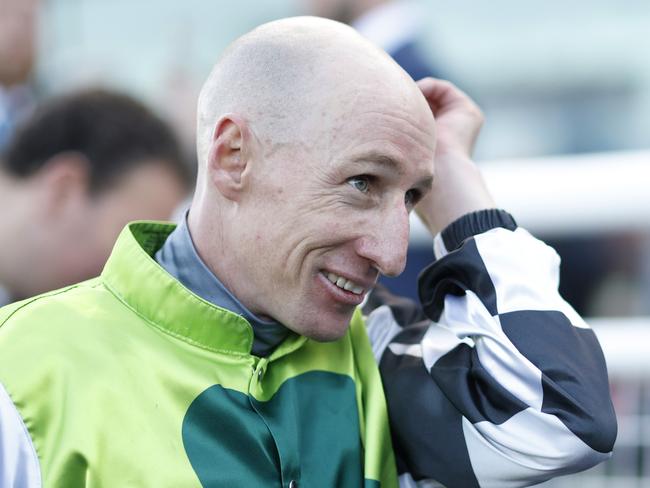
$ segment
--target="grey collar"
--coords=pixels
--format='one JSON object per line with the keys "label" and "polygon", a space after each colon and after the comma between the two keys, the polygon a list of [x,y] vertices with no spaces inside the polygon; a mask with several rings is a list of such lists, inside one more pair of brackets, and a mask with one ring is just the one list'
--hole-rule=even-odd
{"label": "grey collar", "polygon": [[227,309],[244,317],[252,326],[254,333],[254,339],[251,353],[261,357],[268,356],[289,334],[289,330],[280,323],[261,319],[249,310],[230,292],[201,259],[197,252],[192,240],[187,223],[187,212],[176,229],[170,234],[162,247],[155,255],[155,259],[167,272],[173,276],[191,291],[205,300],[217,306]]}

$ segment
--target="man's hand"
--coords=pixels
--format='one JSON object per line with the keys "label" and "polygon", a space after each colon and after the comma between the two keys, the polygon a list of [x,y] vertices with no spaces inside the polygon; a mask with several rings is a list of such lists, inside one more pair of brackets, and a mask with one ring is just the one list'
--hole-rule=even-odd
{"label": "man's hand", "polygon": [[436,132],[435,173],[432,191],[420,203],[415,210],[433,235],[464,214],[478,210],[494,208],[495,204],[478,169],[471,159],[473,148],[483,122],[483,116],[477,105],[465,94],[448,81],[426,78],[417,82],[431,108],[436,121]]}

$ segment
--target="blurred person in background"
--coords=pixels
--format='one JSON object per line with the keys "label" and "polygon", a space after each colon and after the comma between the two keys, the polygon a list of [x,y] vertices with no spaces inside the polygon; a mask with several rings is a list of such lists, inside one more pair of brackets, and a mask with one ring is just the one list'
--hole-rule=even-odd
{"label": "blurred person in background", "polygon": [[27,116],[34,106],[34,96],[30,81],[35,58],[36,29],[39,0],[0,0],[0,152],[6,145],[18,124]]}
{"label": "blurred person in background", "polygon": [[429,76],[440,77],[440,73],[421,50],[419,43],[420,26],[422,17],[418,5],[411,1],[397,0],[302,0],[302,6],[309,14],[332,19],[350,25],[361,34],[384,50],[415,80]]}
{"label": "blurred person in background", "polygon": [[70,94],[53,99],[44,104],[18,129],[0,159],[0,288],[4,288],[4,301],[20,299],[83,280],[99,274],[122,227],[133,219],[168,219],[175,207],[187,194],[187,172],[175,137],[168,125],[137,101],[125,95],[95,89]]}

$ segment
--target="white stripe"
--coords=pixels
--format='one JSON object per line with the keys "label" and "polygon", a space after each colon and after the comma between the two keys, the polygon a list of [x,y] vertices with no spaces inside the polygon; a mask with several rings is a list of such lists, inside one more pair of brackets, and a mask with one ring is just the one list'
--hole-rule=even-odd
{"label": "white stripe", "polygon": [[366,318],[367,332],[368,336],[371,343],[373,354],[378,363],[389,343],[402,329],[395,320],[390,307],[386,305],[383,305],[372,311],[370,315]]}
{"label": "white stripe", "polygon": [[388,347],[394,355],[409,355],[415,357],[422,358],[422,348],[420,344],[411,344],[391,343]]}
{"label": "white stripe", "polygon": [[16,488],[38,488],[42,485],[38,458],[27,429],[20,415],[4,387],[0,383],[0,486]]}
{"label": "white stripe", "polygon": [[[440,325],[446,328],[459,338],[471,337],[475,344],[478,356],[484,369],[510,392],[527,405],[540,410],[543,402],[542,376],[541,371],[522,355],[502,330],[498,317],[492,317],[479,298],[472,291],[467,291],[465,296],[446,295],[445,304],[440,320]],[[434,362],[426,365],[429,369]]]}
{"label": "white stripe", "polygon": [[439,259],[443,257],[449,253],[445,246],[441,233],[437,233],[433,240],[433,247],[434,255],[435,259]]}
{"label": "white stripe", "polygon": [[506,488],[527,486],[544,481],[552,477],[584,470],[606,459],[610,456],[593,450],[567,429],[557,417],[531,409],[525,409],[498,426],[485,421],[474,424],[463,417],[463,430],[468,451],[473,470],[482,488]]}
{"label": "white stripe", "polygon": [[553,249],[535,238],[522,228],[518,228],[513,232],[500,228],[475,236],[476,244],[496,291],[497,307],[498,313],[529,310],[556,311],[563,312],[575,327],[588,328],[586,323],[558,293],[560,258]]}
{"label": "white stripe", "polygon": [[441,324],[432,323],[425,334],[421,343],[423,352],[422,353],[423,360],[428,371],[442,356],[443,356],[456,347],[463,341],[450,330]]}

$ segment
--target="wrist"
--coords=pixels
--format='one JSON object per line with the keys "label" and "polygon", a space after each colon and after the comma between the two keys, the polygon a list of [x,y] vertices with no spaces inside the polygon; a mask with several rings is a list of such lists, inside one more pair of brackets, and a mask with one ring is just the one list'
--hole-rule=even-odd
{"label": "wrist", "polygon": [[496,206],[479,169],[467,154],[451,151],[443,154],[437,153],[434,168],[434,183],[431,191],[418,207],[416,211],[432,235],[435,235],[454,221],[462,216],[472,212],[493,208]]}
{"label": "wrist", "polygon": [[436,260],[460,247],[464,241],[476,235],[486,232],[495,228],[502,228],[513,231],[517,228],[517,224],[514,218],[507,211],[495,208],[490,208],[465,214],[452,222],[434,237],[434,253]]}

